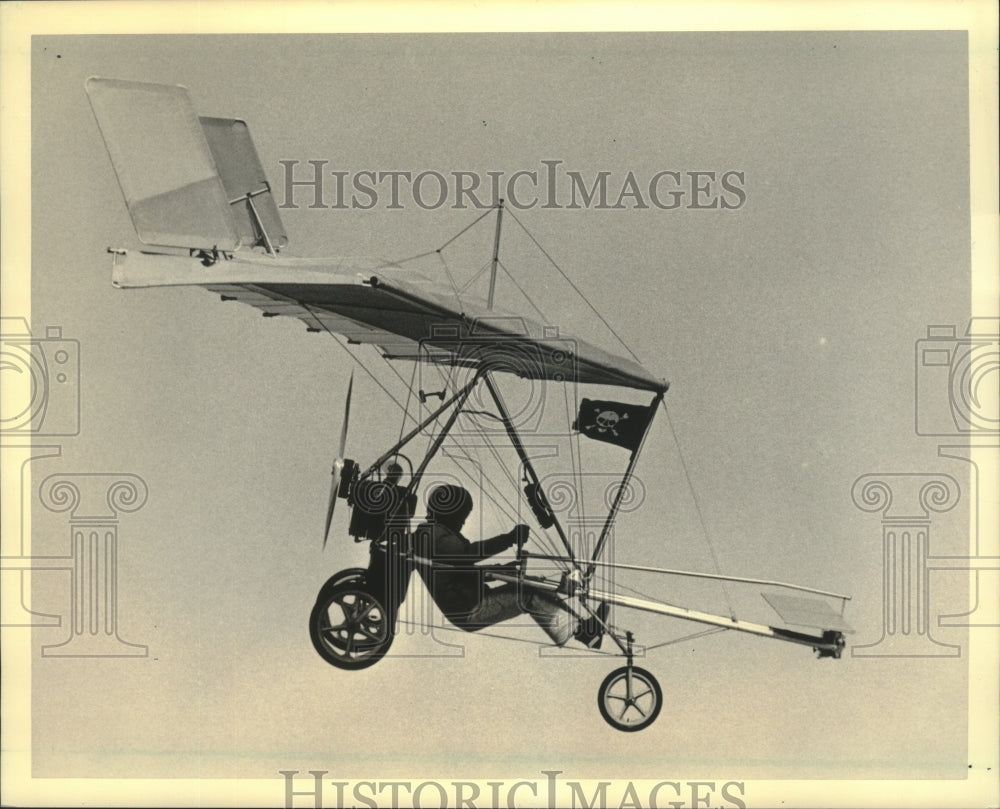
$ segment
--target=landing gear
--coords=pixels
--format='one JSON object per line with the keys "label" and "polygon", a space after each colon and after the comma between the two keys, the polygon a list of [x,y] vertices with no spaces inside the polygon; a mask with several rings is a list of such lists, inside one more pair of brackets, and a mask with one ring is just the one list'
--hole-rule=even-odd
{"label": "landing gear", "polygon": [[647,671],[632,664],[632,633],[627,633],[627,665],[611,672],[600,685],[598,696],[598,705],[603,718],[615,729],[625,732],[634,732],[644,729],[655,721],[662,707],[662,691],[655,677]]}
{"label": "landing gear", "polygon": [[357,670],[373,665],[385,655],[392,643],[395,616],[390,614],[385,605],[384,600],[370,591],[362,579],[348,579],[321,592],[311,613],[309,622],[310,636],[316,650],[325,661],[339,668]]}
{"label": "landing gear", "polygon": [[662,706],[662,692],[656,679],[647,671],[639,667],[625,666],[611,672],[602,684],[599,691],[598,702],[602,716],[607,722],[618,730],[629,732],[639,731],[651,724],[657,718]]}
{"label": "landing gear", "polygon": [[324,583],[319,592],[317,597],[317,601],[321,600],[327,597],[335,587],[346,582],[359,583],[364,581],[367,572],[365,568],[357,567],[351,567],[340,571],[332,576]]}

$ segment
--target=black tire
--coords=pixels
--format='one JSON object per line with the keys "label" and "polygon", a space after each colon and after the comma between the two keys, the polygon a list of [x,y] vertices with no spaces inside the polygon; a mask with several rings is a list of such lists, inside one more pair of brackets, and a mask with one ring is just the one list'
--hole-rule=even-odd
{"label": "black tire", "polygon": [[319,597],[312,610],[309,622],[310,637],[317,652],[325,661],[339,668],[357,670],[373,665],[385,655],[392,643],[394,618],[387,610],[381,598],[373,594],[362,583],[344,581]]}
{"label": "black tire", "polygon": [[365,582],[367,569],[359,567],[352,567],[341,570],[330,577],[323,585],[318,592],[316,601],[318,602],[327,597],[336,586],[349,581],[357,584]]}
{"label": "black tire", "polygon": [[654,676],[642,668],[625,666],[611,672],[601,684],[598,695],[598,704],[603,718],[616,729],[625,732],[634,732],[644,729],[654,722],[662,707],[662,691]]}

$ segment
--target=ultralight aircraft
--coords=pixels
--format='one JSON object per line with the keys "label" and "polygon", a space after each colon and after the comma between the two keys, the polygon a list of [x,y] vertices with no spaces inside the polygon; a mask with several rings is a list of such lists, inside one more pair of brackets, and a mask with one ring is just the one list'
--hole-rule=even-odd
{"label": "ultralight aircraft", "polygon": [[[434,564],[413,541],[413,521],[422,480],[461,416],[490,417],[516,454],[520,479],[517,494],[538,525],[536,537],[551,537],[556,553],[534,553],[518,545],[514,563],[480,567],[488,580],[514,583],[523,590],[575,598],[591,623],[610,640],[626,664],[609,673],[598,690],[601,716],[618,731],[638,731],[656,720],[664,699],[655,676],[634,664],[634,635],[608,619],[600,604],[696,622],[714,631],[730,630],[812,647],[820,657],[839,658],[845,645],[843,611],[848,596],[780,582],[610,562],[603,558],[651,426],[669,386],[637,362],[580,339],[572,340],[522,313],[503,311],[493,305],[503,204],[499,201],[488,299],[477,298],[398,264],[339,259],[292,258],[279,255],[287,240],[270,187],[244,120],[198,116],[184,87],[91,77],[85,87],[140,242],[157,250],[112,248],[114,286],[122,289],[193,285],[257,308],[265,317],[288,316],[304,321],[309,331],[340,336],[348,346],[373,346],[390,362],[427,362],[454,371],[442,392],[418,391],[422,405],[436,395],[441,402],[377,457],[363,464],[344,457],[352,390],[349,384],[323,539],[325,547],[338,499],[350,509],[349,536],[370,543],[369,566],[342,569],[321,586],[309,618],[310,637],[319,656],[337,668],[357,671],[384,658],[397,635],[397,618],[414,570],[425,574]],[[648,405],[582,398],[571,431],[628,450],[629,458],[610,498],[599,534],[585,556],[550,502],[532,454],[506,404],[499,380],[511,376],[559,385],[598,385],[648,396]],[[794,630],[630,595],[596,574],[608,569],[722,580],[810,594],[817,597],[769,593],[765,599]],[[402,484],[403,462],[409,466],[408,482]],[[489,403],[489,413],[471,402]]]}

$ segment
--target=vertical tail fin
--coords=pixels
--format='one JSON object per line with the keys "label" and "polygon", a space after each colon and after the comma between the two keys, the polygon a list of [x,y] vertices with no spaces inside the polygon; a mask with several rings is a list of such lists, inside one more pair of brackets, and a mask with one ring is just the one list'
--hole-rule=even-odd
{"label": "vertical tail fin", "polygon": [[87,92],[140,241],[145,244],[228,251],[263,243],[270,250],[288,243],[264,173],[245,122],[233,119],[199,118],[184,87],[94,77],[86,81]]}

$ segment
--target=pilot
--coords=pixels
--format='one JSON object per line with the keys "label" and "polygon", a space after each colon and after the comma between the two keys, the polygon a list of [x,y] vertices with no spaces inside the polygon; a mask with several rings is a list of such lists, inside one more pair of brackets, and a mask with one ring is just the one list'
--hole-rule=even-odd
{"label": "pilot", "polygon": [[384,468],[385,482],[391,485],[398,485],[402,477],[404,471],[402,466],[397,461],[389,461]]}
{"label": "pilot", "polygon": [[[453,624],[468,631],[473,631],[529,613],[556,645],[563,646],[573,637],[590,648],[599,648],[603,631],[592,619],[582,620],[559,596],[524,588],[520,591],[516,583],[508,583],[490,589],[484,585],[481,572],[470,568],[472,564],[491,557],[525,541],[529,532],[528,525],[518,525],[508,533],[474,543],[460,533],[473,508],[472,496],[462,486],[440,485],[432,490],[428,498],[426,521],[417,527],[418,553],[443,564],[429,571],[421,570],[437,605]],[[603,620],[607,613],[607,605],[601,605],[600,615]]]}

